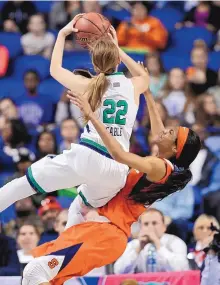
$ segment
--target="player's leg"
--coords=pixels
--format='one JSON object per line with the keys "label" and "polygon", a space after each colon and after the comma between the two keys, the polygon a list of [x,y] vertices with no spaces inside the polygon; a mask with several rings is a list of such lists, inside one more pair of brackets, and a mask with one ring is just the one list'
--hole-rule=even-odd
{"label": "player's leg", "polygon": [[19,200],[30,196],[37,193],[50,193],[50,192],[62,189],[69,188],[76,186],[84,182],[83,175],[81,176],[77,173],[81,173],[79,169],[71,167],[70,163],[66,154],[62,154],[54,157],[47,156],[31,165],[28,169],[26,176],[16,179],[10,182],[3,186],[0,190],[0,212],[4,210],[8,207],[15,202]]}
{"label": "player's leg", "polygon": [[23,274],[24,278],[22,285],[26,285],[27,280],[31,280],[30,285],[35,285],[34,281],[39,283],[38,284],[52,281],[52,284],[61,285],[67,280],[75,276],[82,276],[89,272],[93,269],[99,267],[112,263],[124,252],[127,242],[127,237],[121,230],[109,223],[93,223],[86,223],[69,228],[63,233],[60,236],[50,247],[45,247],[45,252],[43,257],[42,254],[42,248],[40,248],[40,252],[37,247],[33,252],[33,256],[37,257],[26,266]]}

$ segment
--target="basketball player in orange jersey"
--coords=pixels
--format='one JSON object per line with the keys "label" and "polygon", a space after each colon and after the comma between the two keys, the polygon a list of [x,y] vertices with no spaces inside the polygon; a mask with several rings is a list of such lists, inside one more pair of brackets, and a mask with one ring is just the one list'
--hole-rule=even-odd
{"label": "basketball player in orange jersey", "polygon": [[[183,189],[189,181],[191,177],[191,173],[188,168],[190,163],[194,160],[200,148],[200,141],[196,134],[190,130],[186,128],[173,129],[168,131],[164,129],[157,141],[160,147],[161,138],[168,136],[162,141],[172,143],[174,155],[175,165],[166,159],[154,157],[140,157],[132,153],[126,152],[127,159],[124,157],[125,153],[118,142],[106,130],[102,123],[98,123],[96,118],[89,105],[87,99],[70,93],[69,97],[73,103],[80,107],[88,119],[92,119],[93,123],[106,145],[112,156],[123,161],[126,159],[128,165],[134,167],[129,173],[125,187],[106,205],[98,209],[90,210],[85,216],[85,222],[68,228],[57,240],[46,244],[34,249],[33,254],[36,258],[28,264],[24,271],[23,285],[52,284],[60,285],[74,276],[82,276],[93,269],[114,262],[124,252],[127,243],[127,239],[130,234],[130,227],[133,222],[137,221],[138,217],[145,211],[145,207],[150,205],[158,199],[162,199],[176,191]],[[156,128],[162,128],[163,124],[158,113],[151,94],[147,92],[145,95],[148,102],[148,108],[151,107],[150,113],[151,123],[156,134]],[[156,174],[148,164],[149,160],[155,164]],[[191,150],[191,156],[186,155],[189,150]]]}

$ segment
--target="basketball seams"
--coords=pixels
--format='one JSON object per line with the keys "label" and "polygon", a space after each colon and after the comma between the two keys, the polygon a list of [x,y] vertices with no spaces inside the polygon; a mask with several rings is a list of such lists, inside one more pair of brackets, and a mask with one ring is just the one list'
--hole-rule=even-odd
{"label": "basketball seams", "polygon": [[98,26],[93,22],[89,19],[85,17],[82,17],[91,23],[102,33],[102,32]]}
{"label": "basketball seams", "polygon": [[103,23],[104,23],[104,18],[102,16],[102,14],[101,16],[98,12],[97,14],[99,17],[102,23],[102,25],[104,32],[102,32],[103,34],[108,30],[106,29],[105,28],[105,27]]}
{"label": "basketball seams", "polygon": [[[111,25],[109,21],[99,13],[88,13],[88,19],[85,14],[78,18],[74,26],[79,29],[77,34],[76,32],[76,38],[77,42],[81,44],[85,48],[87,44],[92,41],[96,38],[98,38],[104,35],[109,29]],[[81,21],[79,20],[82,19]]]}

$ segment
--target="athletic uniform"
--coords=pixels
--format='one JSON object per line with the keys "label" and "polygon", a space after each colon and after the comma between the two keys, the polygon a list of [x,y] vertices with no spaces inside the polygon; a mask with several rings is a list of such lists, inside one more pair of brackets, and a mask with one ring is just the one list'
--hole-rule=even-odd
{"label": "athletic uniform", "polygon": [[[95,268],[103,266],[111,263],[118,259],[123,253],[127,244],[127,240],[130,235],[130,228],[133,222],[137,221],[139,217],[146,209],[143,204],[138,204],[127,197],[142,178],[146,179],[143,174],[135,170],[131,170],[128,176],[126,184],[124,188],[106,205],[97,209],[100,219],[98,217],[97,221],[87,221],[81,224],[69,228],[60,235],[57,240],[50,242],[36,248],[32,253],[35,258],[32,262],[28,264],[24,271],[23,285],[36,285],[40,283],[47,282],[52,280],[51,284],[61,285],[67,280],[75,276],[82,276]],[[167,168],[165,177],[157,183],[164,183],[167,179],[173,169],[172,165],[167,161],[165,161]],[[146,180],[147,185],[152,183]]]}
{"label": "athletic uniform", "polygon": [[[128,172],[128,166],[124,165],[113,160],[90,121],[85,128],[80,140],[80,144],[72,144],[70,150],[66,150],[62,154],[53,157],[49,155],[33,164],[28,169],[26,176],[15,180],[5,185],[0,191],[0,212],[16,201],[34,194],[32,188],[38,193],[49,193],[53,191],[76,186],[83,184],[88,184],[87,190],[83,194],[91,206],[98,207],[105,205],[124,186]],[[96,112],[98,117],[104,124],[109,132],[113,135],[127,152],[129,149],[129,142],[136,116],[138,107],[135,103],[134,96],[134,87],[131,80],[126,78],[122,73],[115,73],[107,77],[109,81],[109,86],[103,97],[100,108]]]}

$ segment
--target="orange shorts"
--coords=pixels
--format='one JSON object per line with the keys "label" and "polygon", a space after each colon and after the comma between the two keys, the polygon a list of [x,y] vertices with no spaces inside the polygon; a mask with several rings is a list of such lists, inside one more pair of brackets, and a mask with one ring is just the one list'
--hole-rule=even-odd
{"label": "orange shorts", "polygon": [[[66,256],[58,273],[51,283],[57,285],[61,285],[67,280],[75,276],[83,276],[93,269],[112,263],[122,255],[127,245],[127,237],[124,232],[114,225],[109,223],[86,222],[86,223],[73,226],[65,231],[54,241],[41,245],[32,251],[33,256],[36,257],[53,255],[57,256],[61,255]],[[52,266],[56,266],[55,262]]]}

